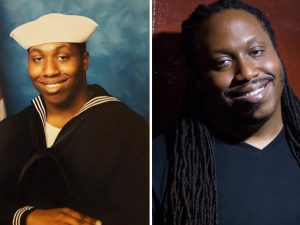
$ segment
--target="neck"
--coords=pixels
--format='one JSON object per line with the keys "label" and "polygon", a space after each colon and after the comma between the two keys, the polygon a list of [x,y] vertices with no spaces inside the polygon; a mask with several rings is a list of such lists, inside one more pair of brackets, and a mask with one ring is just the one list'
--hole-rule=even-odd
{"label": "neck", "polygon": [[222,134],[224,134],[231,139],[242,141],[251,145],[259,149],[263,149],[265,147],[279,134],[282,129],[283,125],[282,117],[281,106],[279,106],[275,113],[269,118],[263,121],[255,123],[246,123],[248,122],[242,123],[240,121],[236,123],[232,123],[231,124],[232,120],[218,120],[210,118],[211,124],[216,130]]}
{"label": "neck", "polygon": [[49,102],[46,102],[47,116],[46,121],[50,124],[56,127],[61,128],[77,114],[83,106],[91,97],[91,95],[86,85],[81,91],[74,96],[68,101],[63,103],[64,104],[53,104]]}
{"label": "neck", "polygon": [[276,137],[280,132],[281,131],[283,126],[282,118],[281,116],[277,118],[271,118],[271,119],[267,121],[254,132],[253,131],[252,135],[245,139],[244,142],[249,144],[257,148],[262,150],[265,147],[276,138]]}

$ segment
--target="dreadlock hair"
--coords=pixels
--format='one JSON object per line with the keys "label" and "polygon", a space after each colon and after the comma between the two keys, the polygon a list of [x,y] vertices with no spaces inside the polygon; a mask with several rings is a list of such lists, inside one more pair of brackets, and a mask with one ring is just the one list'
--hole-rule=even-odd
{"label": "dreadlock hair", "polygon": [[[169,174],[167,184],[167,188],[162,208],[162,223],[169,225],[218,225],[215,162],[213,149],[215,144],[213,131],[206,122],[204,111],[198,98],[198,109],[195,111],[195,101],[189,100],[197,95],[196,86],[194,81],[195,77],[190,75],[190,85],[193,85],[187,89],[192,94],[186,96],[187,104],[185,117],[179,123],[172,137],[171,146],[169,154]],[[241,1],[233,0],[221,0],[208,5],[199,5],[186,21],[182,23],[182,34],[183,47],[190,70],[196,72],[196,65],[197,37],[199,28],[203,22],[213,15],[228,9],[237,9],[246,11],[256,17],[269,36],[278,55],[278,51],[274,32],[268,20],[260,10],[249,5]],[[283,121],[285,125],[286,135],[289,145],[296,159],[300,162],[300,102],[292,90],[288,83],[286,71],[283,65],[284,76],[283,79],[283,90],[281,98]],[[189,103],[193,102],[192,107]]]}

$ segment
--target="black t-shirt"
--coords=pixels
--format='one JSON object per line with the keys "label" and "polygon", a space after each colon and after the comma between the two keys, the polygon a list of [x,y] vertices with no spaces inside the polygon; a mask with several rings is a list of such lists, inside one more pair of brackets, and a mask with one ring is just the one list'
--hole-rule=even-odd
{"label": "black t-shirt", "polygon": [[289,147],[286,139],[284,129],[276,138],[262,150],[256,148],[243,142],[233,144],[229,144],[216,140],[215,154],[217,173],[217,185],[219,217],[220,225],[300,225],[300,168]]}
{"label": "black t-shirt", "polygon": [[[256,148],[243,142],[231,144],[216,139],[215,151],[217,184],[218,220],[220,225],[300,225],[300,168],[289,147],[286,139],[284,130],[282,130],[278,136],[268,145],[262,151]],[[157,219],[160,204],[163,200],[166,187],[168,164],[167,150],[164,135],[153,141],[153,188],[154,224]]]}

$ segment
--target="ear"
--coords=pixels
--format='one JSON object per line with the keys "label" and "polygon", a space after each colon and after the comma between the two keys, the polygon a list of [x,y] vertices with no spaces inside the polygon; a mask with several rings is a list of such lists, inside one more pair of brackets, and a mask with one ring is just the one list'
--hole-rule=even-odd
{"label": "ear", "polygon": [[87,71],[88,70],[89,60],[89,53],[86,51],[83,55],[82,61],[83,63],[83,71]]}

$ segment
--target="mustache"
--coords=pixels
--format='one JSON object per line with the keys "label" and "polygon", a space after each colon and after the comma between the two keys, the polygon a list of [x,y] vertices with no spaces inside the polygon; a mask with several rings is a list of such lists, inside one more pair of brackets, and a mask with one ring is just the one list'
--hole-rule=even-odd
{"label": "mustache", "polygon": [[254,91],[264,87],[270,82],[274,81],[275,77],[274,75],[270,74],[263,74],[258,77],[255,78],[241,84],[235,84],[234,86],[230,87],[224,92],[225,96],[230,97],[234,97],[246,94],[246,93]]}

